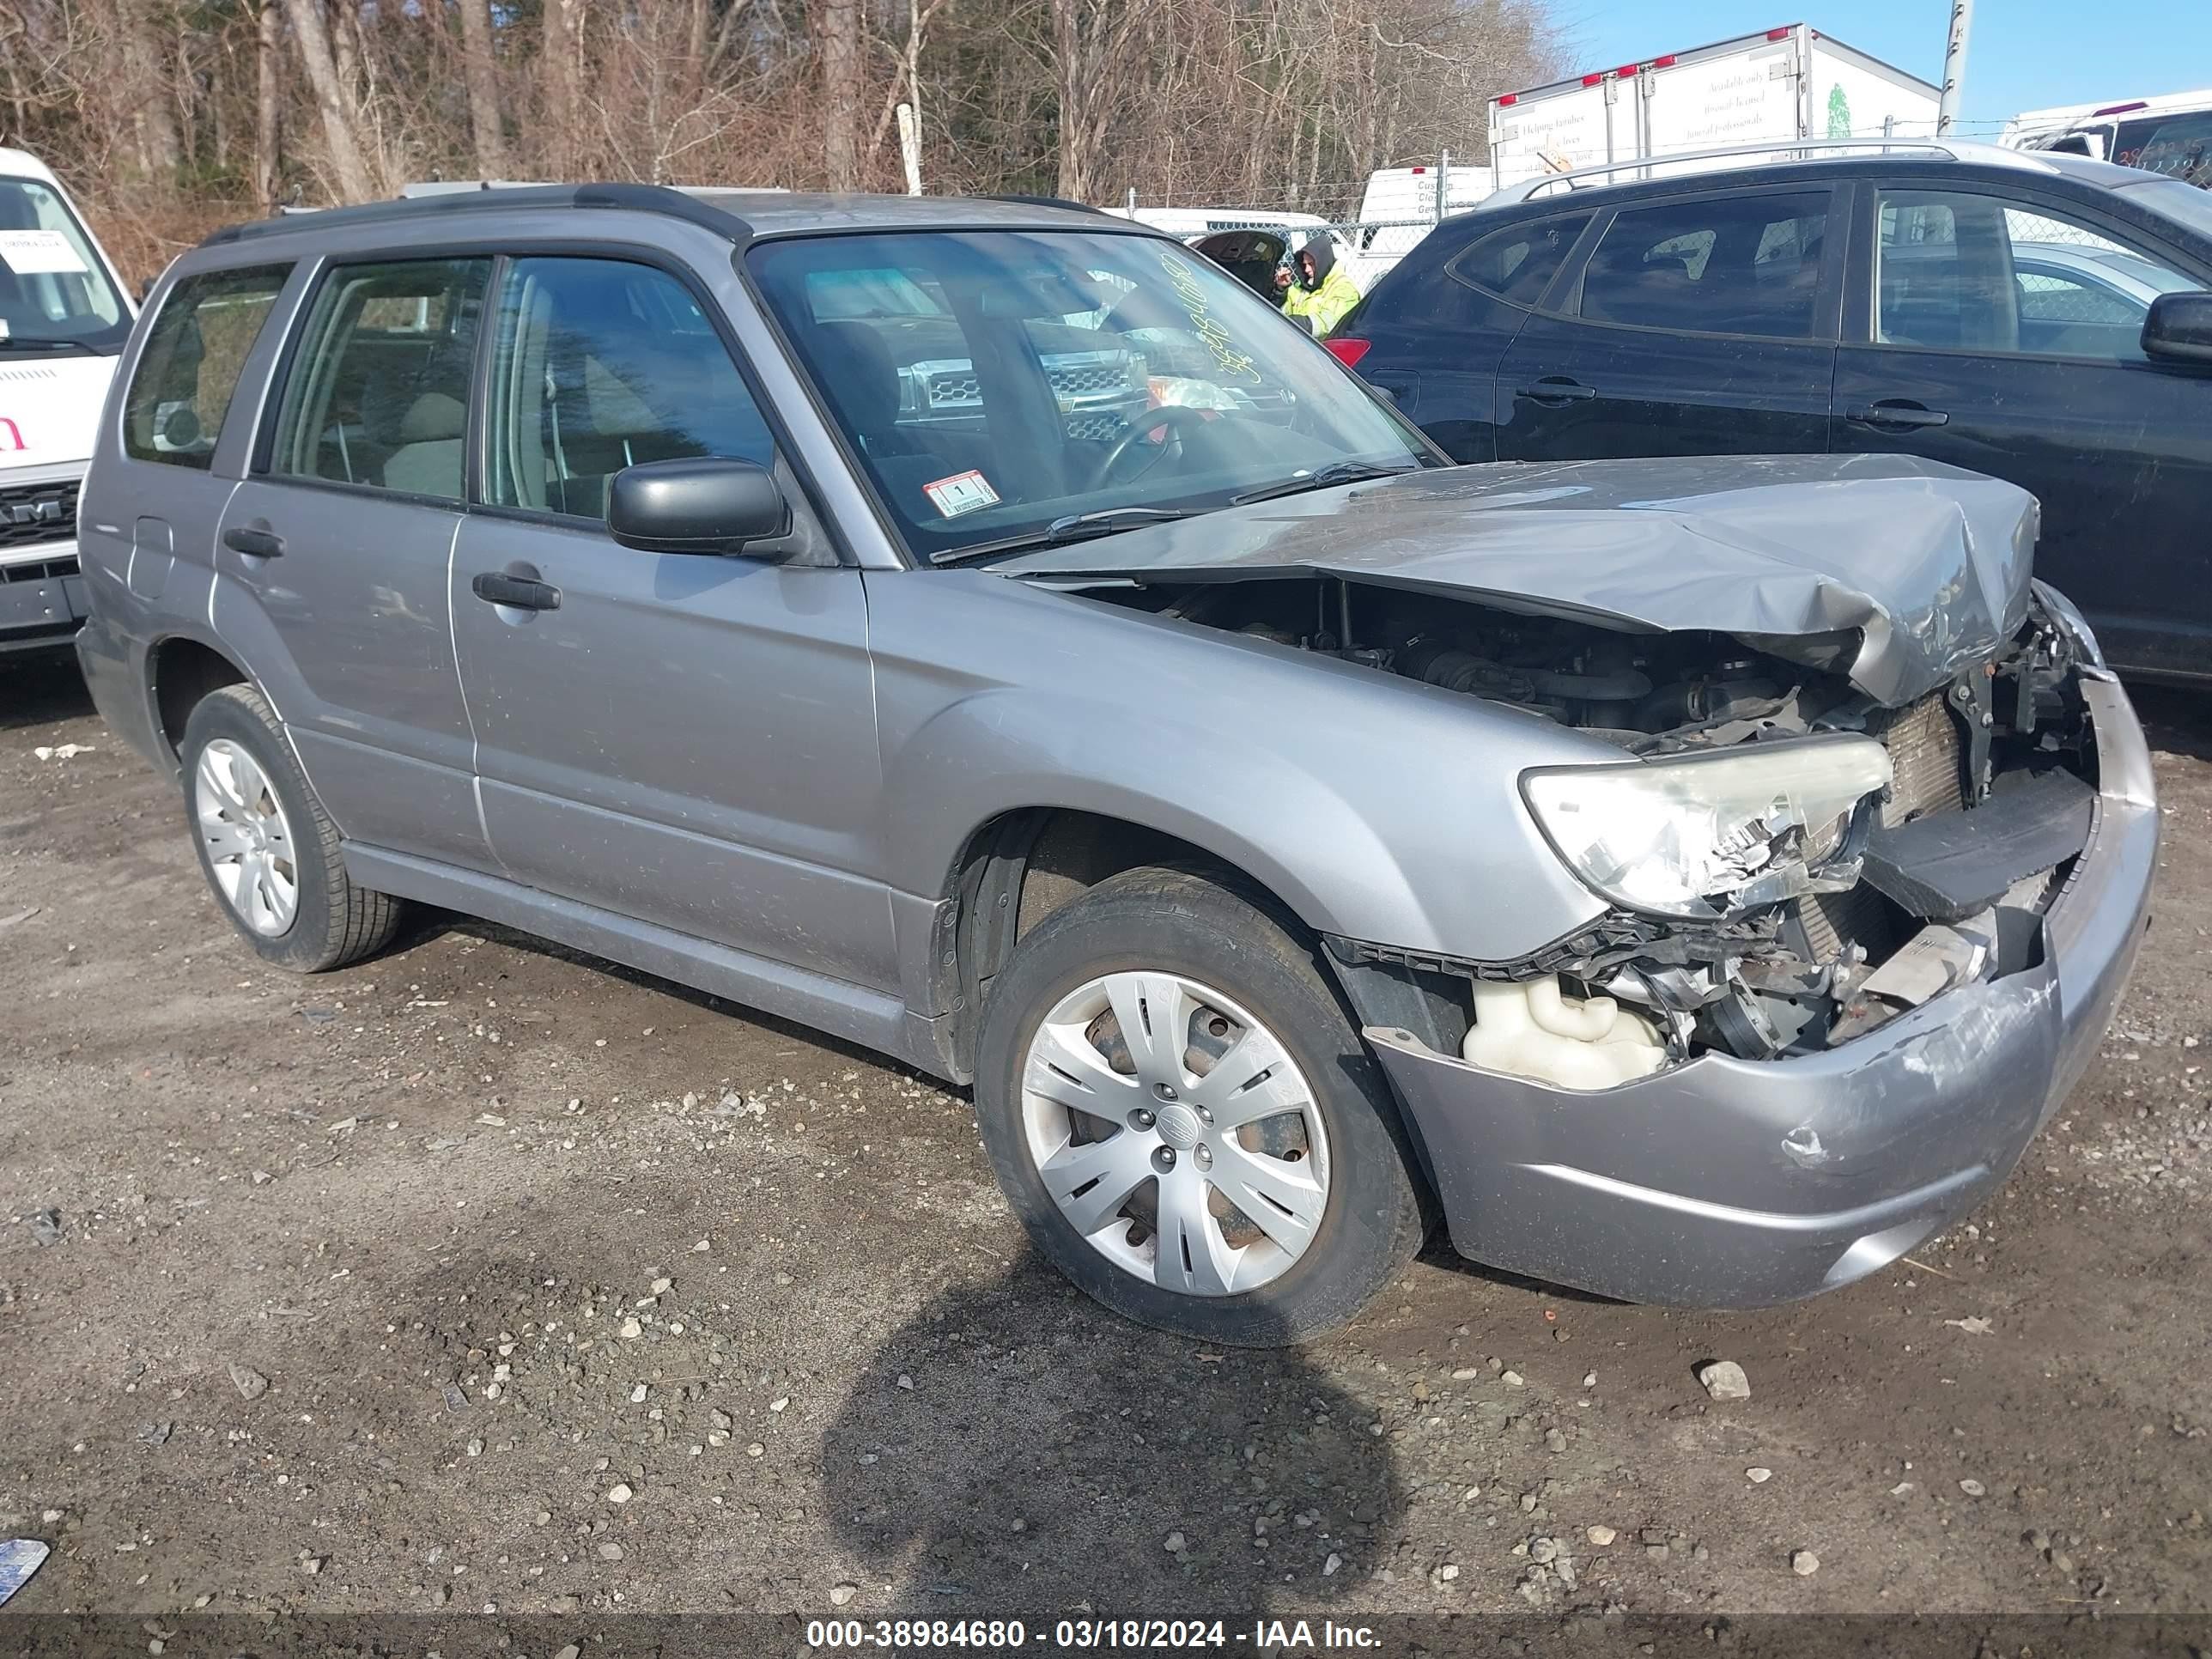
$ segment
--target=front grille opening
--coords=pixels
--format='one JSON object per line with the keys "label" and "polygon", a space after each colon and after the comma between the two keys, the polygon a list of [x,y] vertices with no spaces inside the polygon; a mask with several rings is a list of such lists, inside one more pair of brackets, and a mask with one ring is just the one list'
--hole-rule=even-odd
{"label": "front grille opening", "polygon": [[63,482],[0,487],[0,550],[74,538],[76,527],[79,481],[70,480]]}

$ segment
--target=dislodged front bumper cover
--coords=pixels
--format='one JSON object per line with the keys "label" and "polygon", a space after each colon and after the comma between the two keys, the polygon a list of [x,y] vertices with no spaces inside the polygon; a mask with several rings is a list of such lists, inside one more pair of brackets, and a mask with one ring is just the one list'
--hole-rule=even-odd
{"label": "dislodged front bumper cover", "polygon": [[1416,1126],[1458,1250],[1484,1262],[1609,1296],[1681,1306],[1755,1306],[1808,1296],[1887,1266],[1994,1190],[2084,1071],[2125,985],[2144,927],[2160,831],[2147,748],[2135,714],[2112,680],[2085,676],[2081,687],[2095,726],[2100,787],[2088,843],[2043,920],[2040,963],[2001,979],[1955,988],[1857,1039],[1819,1054],[1758,1063],[1713,1054],[1618,1088],[1581,1093],[1478,1069],[1421,1044],[1408,1032],[1372,1025],[1364,1031]]}

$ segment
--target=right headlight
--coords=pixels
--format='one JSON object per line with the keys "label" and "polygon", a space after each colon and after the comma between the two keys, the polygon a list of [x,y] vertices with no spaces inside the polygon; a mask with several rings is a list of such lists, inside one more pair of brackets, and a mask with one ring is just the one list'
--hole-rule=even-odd
{"label": "right headlight", "polygon": [[1887,751],[1872,738],[1844,734],[1739,747],[1664,760],[1532,769],[1521,776],[1526,804],[1557,853],[1588,886],[1624,908],[1656,915],[1700,920],[1728,918],[1802,890],[1807,878],[1843,852],[1861,805],[1888,788],[1893,774]]}

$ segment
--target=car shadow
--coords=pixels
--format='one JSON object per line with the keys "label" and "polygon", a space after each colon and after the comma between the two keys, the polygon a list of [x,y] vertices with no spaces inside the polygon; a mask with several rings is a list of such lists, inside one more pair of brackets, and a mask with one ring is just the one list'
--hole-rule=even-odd
{"label": "car shadow", "polygon": [[90,695],[73,656],[66,652],[43,652],[11,659],[0,659],[0,731],[12,731],[90,715],[94,712]]}
{"label": "car shadow", "polygon": [[1184,1608],[1234,1620],[1317,1613],[1391,1563],[1408,1492],[1376,1415],[1321,1373],[1297,1348],[1237,1349],[1150,1332],[1073,1295],[1049,1265],[1027,1254],[1000,1278],[946,1291],[890,1335],[867,1360],[824,1438],[823,1478],[831,1519],[849,1553],[883,1575],[904,1616],[1067,1618],[1133,1616]]}

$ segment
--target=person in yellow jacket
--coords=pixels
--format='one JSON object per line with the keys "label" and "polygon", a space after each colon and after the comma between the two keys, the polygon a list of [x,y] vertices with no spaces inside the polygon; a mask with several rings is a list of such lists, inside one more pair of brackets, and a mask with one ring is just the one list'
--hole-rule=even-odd
{"label": "person in yellow jacket", "polygon": [[1294,261],[1298,274],[1295,281],[1289,271],[1278,271],[1277,286],[1285,290],[1281,306],[1287,315],[1304,319],[1315,337],[1325,337],[1361,300],[1359,289],[1348,275],[1337,267],[1334,246],[1326,233],[1313,235],[1297,254]]}

